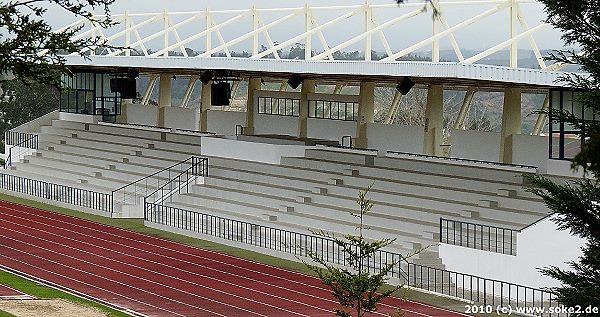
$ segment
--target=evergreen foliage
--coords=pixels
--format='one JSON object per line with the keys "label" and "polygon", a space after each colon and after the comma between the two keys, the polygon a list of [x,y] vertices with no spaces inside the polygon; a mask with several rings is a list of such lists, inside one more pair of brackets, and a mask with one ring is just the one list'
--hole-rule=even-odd
{"label": "evergreen foliage", "polygon": [[[565,270],[552,266],[540,270],[545,274],[558,280],[563,285],[550,289],[555,292],[559,301],[566,306],[600,307],[600,184],[598,180],[600,176],[600,124],[596,121],[583,121],[575,117],[572,113],[550,110],[554,118],[567,121],[582,130],[582,152],[575,157],[572,165],[573,169],[583,168],[587,173],[585,179],[565,184],[558,184],[546,178],[539,176],[530,177],[535,187],[528,190],[543,198],[546,204],[554,213],[553,219],[561,230],[568,230],[573,234],[586,240],[586,246],[582,249],[583,254],[578,260],[569,263],[570,270]],[[577,64],[586,74],[564,76],[563,80],[567,86],[585,91],[579,99],[587,110],[593,112],[596,118],[600,117],[600,18],[600,8],[596,0],[539,0],[545,5],[548,16],[547,21],[562,31],[562,37],[567,46],[576,46],[581,48],[581,54],[572,49],[553,53],[551,58],[558,63]]]}
{"label": "evergreen foliage", "polygon": [[[92,21],[100,26],[107,26],[112,24],[109,14],[109,6],[115,0],[20,0],[0,3],[0,75],[12,75],[27,82],[37,82],[59,87],[61,83],[60,74],[68,71],[64,64],[65,60],[62,55],[79,52],[86,48],[94,49],[106,43],[99,38],[87,38],[72,40],[72,38],[84,25],[73,27],[57,32],[53,32],[52,28],[44,19],[48,5],[57,6],[79,17]],[[102,8],[106,14],[106,18],[98,19],[94,17],[92,11],[97,8]]]}
{"label": "evergreen foliage", "polygon": [[393,243],[396,239],[383,239],[370,242],[364,238],[363,231],[369,229],[364,223],[364,218],[373,206],[373,202],[366,197],[371,187],[370,185],[366,190],[360,191],[357,200],[359,212],[350,214],[360,221],[356,228],[358,235],[346,234],[342,239],[330,233],[321,231],[315,234],[333,239],[336,246],[340,248],[345,259],[346,266],[343,267],[327,263],[320,254],[314,250],[307,250],[308,255],[316,264],[305,263],[309,269],[315,272],[324,284],[332,290],[333,295],[343,308],[334,310],[337,316],[350,317],[355,311],[355,316],[361,317],[368,313],[376,311],[378,303],[402,287],[402,284],[383,291],[383,287],[387,279],[387,275],[398,262],[394,261],[385,264],[375,273],[371,273],[367,265],[372,258],[383,248]]}

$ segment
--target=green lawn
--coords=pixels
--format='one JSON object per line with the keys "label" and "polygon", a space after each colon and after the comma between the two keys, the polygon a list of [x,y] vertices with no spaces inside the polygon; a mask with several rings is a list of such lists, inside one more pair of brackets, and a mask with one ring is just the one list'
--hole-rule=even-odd
{"label": "green lawn", "polygon": [[0,311],[0,317],[15,317],[15,316],[9,313],[2,311]]}
{"label": "green lawn", "polygon": [[[96,302],[84,299],[80,297],[52,288],[46,286],[23,278],[0,269],[0,283],[21,291],[25,293],[39,298],[50,299],[62,299],[92,307],[97,308],[107,313],[111,316],[118,317],[125,317],[130,315],[124,313],[113,309]],[[11,314],[0,311],[0,317],[11,316]]]}
{"label": "green lawn", "polygon": [[[143,220],[139,219],[112,219],[76,211],[39,202],[12,196],[0,193],[0,200],[4,200],[77,217],[80,218],[125,229],[182,243],[210,250],[217,251],[266,264],[288,269],[299,272],[314,275],[304,264],[238,248],[185,236],[143,226]],[[411,290],[398,295],[402,295],[409,299],[463,312],[465,303],[453,299],[437,296],[415,290]],[[123,314],[114,316],[126,316]]]}

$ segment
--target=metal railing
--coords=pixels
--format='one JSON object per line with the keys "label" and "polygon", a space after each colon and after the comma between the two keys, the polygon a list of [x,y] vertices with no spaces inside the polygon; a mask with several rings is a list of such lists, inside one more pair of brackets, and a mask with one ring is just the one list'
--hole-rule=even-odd
{"label": "metal railing", "polygon": [[[5,134],[5,144],[8,145],[16,145],[28,140],[37,135],[33,134],[13,131],[6,131]],[[37,150],[37,144],[36,142],[35,147]]]}
{"label": "metal railing", "polygon": [[111,194],[82,189],[64,185],[58,184],[7,174],[1,173],[0,180],[0,187],[5,190],[21,193],[60,202],[74,205],[93,209],[112,214],[113,209],[112,198]]}
{"label": "metal railing", "polygon": [[190,183],[194,181],[201,176],[208,176],[208,158],[196,157],[194,156],[184,162],[190,165],[174,175],[166,182],[145,196],[144,201],[154,203],[162,203],[168,199],[172,199],[172,197],[175,193],[180,194],[189,192]]}
{"label": "metal railing", "polygon": [[412,157],[430,158],[442,160],[446,161],[465,162],[497,166],[511,167],[529,169],[537,169],[537,167],[528,165],[503,163],[490,161],[479,160],[463,158],[449,157],[438,156],[430,155],[415,153],[404,152],[392,151],[387,151],[387,153]]}
{"label": "metal railing", "polygon": [[515,256],[517,255],[517,234],[519,231],[511,229],[461,221],[440,218],[439,231],[439,241],[442,243],[476,249]]}
{"label": "metal railing", "polygon": [[30,150],[38,149],[38,135],[32,134],[25,134],[29,138],[22,138],[20,134],[16,139],[17,140],[23,139],[20,142],[10,147],[9,147],[7,156],[6,157],[4,167],[5,169],[9,168],[12,164],[12,160],[19,160],[26,155],[32,154]]}
{"label": "metal railing", "polygon": [[[144,221],[220,238],[226,240],[294,255],[300,257],[306,256],[309,250],[319,255],[330,264],[346,265],[344,253],[332,238],[291,231],[257,224],[164,205],[165,200],[155,199],[154,203],[146,199],[144,211]],[[388,263],[396,263],[388,274],[388,278],[397,278],[399,282],[408,286],[463,299],[482,305],[503,306],[510,305],[514,308],[527,307],[545,308],[558,305],[552,293],[535,288],[498,280],[411,263],[399,253],[382,250],[368,260],[365,267],[372,273],[376,273]]]}
{"label": "metal railing", "polygon": [[548,311],[548,307],[556,307],[560,304],[556,301],[554,294],[548,291],[513,283],[468,274],[430,267],[413,263],[407,263],[406,271],[408,278],[406,285],[417,288],[470,301],[476,304],[488,307],[507,307],[510,305],[514,312],[516,308],[524,308],[545,309],[545,312],[540,312],[535,316],[561,316],[557,313],[551,315]]}
{"label": "metal railing", "polygon": [[206,159],[193,156],[192,157],[151,174],[130,183],[112,191],[113,201],[114,205],[127,205],[125,204],[136,205],[141,204],[144,197],[148,196],[166,184],[172,181],[173,178],[198,163],[198,162]]}

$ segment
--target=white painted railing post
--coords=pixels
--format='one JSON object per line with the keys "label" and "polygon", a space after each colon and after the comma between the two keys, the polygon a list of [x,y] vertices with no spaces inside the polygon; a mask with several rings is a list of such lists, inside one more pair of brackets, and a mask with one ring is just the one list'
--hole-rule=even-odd
{"label": "white painted railing post", "polygon": [[124,16],[124,26],[126,31],[125,36],[125,45],[126,49],[125,52],[125,56],[131,56],[131,49],[129,48],[131,44],[131,34],[130,27],[131,29],[130,19],[128,15],[128,11],[125,11]]}
{"label": "white painted railing post", "polygon": [[306,34],[305,43],[305,60],[309,60],[312,59],[312,34],[308,32],[312,29],[312,25],[311,20],[312,18],[310,9],[308,3],[305,3],[305,30]]}
{"label": "white painted railing post", "polygon": [[[169,52],[167,48],[169,47],[169,33],[168,31],[163,34],[163,43],[165,51],[163,54],[163,56],[167,57],[169,56]],[[164,29],[167,30],[170,26],[169,20],[168,18],[168,14],[166,10],[166,8],[163,12],[163,17]]]}
{"label": "white painted railing post", "polygon": [[[372,11],[370,7],[370,0],[365,0],[364,8],[365,26],[365,33],[368,33],[372,28]],[[372,36],[369,32],[365,40],[365,50],[364,54],[365,58],[365,61],[371,61],[372,59]]]}
{"label": "white painted railing post", "polygon": [[[510,10],[509,37],[510,39],[514,38],[517,34],[518,13],[517,0],[508,0],[510,3],[509,12]],[[513,41],[510,47],[510,67],[514,68],[518,68],[518,41]]]}

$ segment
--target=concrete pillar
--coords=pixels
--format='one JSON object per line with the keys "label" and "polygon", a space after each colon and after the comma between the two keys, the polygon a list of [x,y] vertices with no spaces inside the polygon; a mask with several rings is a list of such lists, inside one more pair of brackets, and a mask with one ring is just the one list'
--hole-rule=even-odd
{"label": "concrete pillar", "polygon": [[200,131],[204,132],[208,132],[208,112],[211,108],[211,93],[212,81],[207,84],[202,83],[201,95],[200,112],[200,120],[199,125]]}
{"label": "concrete pillar", "polygon": [[430,85],[428,89],[427,102],[425,112],[425,127],[423,151],[424,154],[430,155],[443,156],[443,149],[441,145],[443,141],[443,92],[444,90],[442,85]]}
{"label": "concrete pillar", "polygon": [[368,124],[374,122],[374,92],[375,84],[372,82],[361,82],[360,84],[359,105],[357,121],[357,127],[354,145],[357,147],[362,148],[368,148],[368,139],[367,130]]}
{"label": "concrete pillar", "polygon": [[521,110],[521,89],[512,87],[505,88],[502,118],[501,139],[499,160],[504,163],[512,163],[512,135],[517,134],[521,134],[522,119]]}
{"label": "concrete pillar", "polygon": [[165,127],[165,107],[171,107],[171,82],[172,74],[161,74],[159,81],[159,97],[157,125],[160,127]]}
{"label": "concrete pillar", "polygon": [[301,96],[299,108],[298,137],[302,138],[306,138],[308,135],[308,122],[309,106],[308,95],[315,92],[316,81],[314,80],[305,79],[302,84],[301,91]]}
{"label": "concrete pillar", "polygon": [[257,77],[249,78],[248,83],[248,94],[246,116],[246,124],[244,128],[244,134],[249,135],[254,134],[255,128],[254,120],[258,105],[257,103],[256,92],[261,89],[261,78]]}

